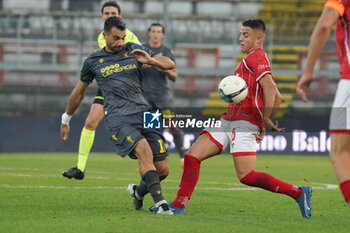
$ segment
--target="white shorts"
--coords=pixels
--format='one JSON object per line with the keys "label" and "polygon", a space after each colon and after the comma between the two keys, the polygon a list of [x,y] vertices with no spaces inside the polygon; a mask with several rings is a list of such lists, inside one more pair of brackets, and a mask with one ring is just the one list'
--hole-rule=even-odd
{"label": "white shorts", "polygon": [[338,85],[338,86],[333,104],[330,117],[330,133],[350,133],[350,80],[341,79]]}
{"label": "white shorts", "polygon": [[221,124],[222,122],[221,128],[206,128],[200,133],[207,133],[212,141],[213,142],[220,147],[220,154],[224,150],[230,145],[230,153],[234,156],[239,156],[256,155],[257,146],[256,137],[260,131],[259,127],[247,121],[239,120],[241,121],[227,121],[221,118]]}

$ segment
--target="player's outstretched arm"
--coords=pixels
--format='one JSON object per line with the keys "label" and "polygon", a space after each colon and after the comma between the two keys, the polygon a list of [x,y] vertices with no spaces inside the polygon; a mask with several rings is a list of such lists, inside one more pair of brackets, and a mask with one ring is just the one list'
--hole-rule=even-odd
{"label": "player's outstretched arm", "polygon": [[328,40],[331,30],[333,26],[336,22],[339,17],[339,15],[337,11],[333,9],[329,8],[325,8],[322,13],[311,36],[310,41],[307,58],[305,69],[303,74],[297,83],[296,92],[301,98],[305,102],[309,101],[306,96],[306,91],[314,79],[314,75],[313,74],[315,65],[325,45]]}
{"label": "player's outstretched arm", "polygon": [[146,64],[155,66],[163,70],[166,70],[175,69],[175,64],[170,58],[163,56],[157,56],[153,58],[147,53],[144,51],[139,49],[135,49],[131,52],[139,62]]}
{"label": "player's outstretched arm", "polygon": [[270,74],[266,74],[258,81],[261,86],[263,90],[264,105],[263,116],[263,123],[264,127],[265,127],[272,131],[283,132],[285,131],[285,128],[278,128],[278,124],[277,120],[275,125],[271,119],[274,113],[275,106],[277,103],[278,105],[276,108],[277,110],[279,105],[279,100],[276,101],[276,98],[278,90],[277,89],[271,75]]}
{"label": "player's outstretched arm", "polygon": [[67,140],[70,129],[69,124],[69,122],[72,116],[81,103],[84,98],[86,89],[88,86],[88,84],[81,82],[79,82],[75,87],[71,93],[68,102],[67,107],[65,112],[62,116],[61,123],[61,137],[63,140]]}

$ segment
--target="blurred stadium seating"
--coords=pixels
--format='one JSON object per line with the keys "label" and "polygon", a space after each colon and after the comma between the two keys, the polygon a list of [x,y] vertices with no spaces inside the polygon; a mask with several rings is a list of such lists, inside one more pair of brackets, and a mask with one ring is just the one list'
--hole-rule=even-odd
{"label": "blurred stadium seating", "polygon": [[[180,78],[175,85],[175,106],[180,107],[193,107],[206,108],[205,112],[220,113],[226,105],[218,97],[216,90],[219,79],[232,73],[235,65],[245,56],[240,54],[238,40],[240,25],[243,19],[260,17],[267,22],[267,36],[265,46],[269,54],[276,82],[284,97],[284,109],[280,116],[288,113],[288,109],[301,103],[295,96],[295,83],[305,63],[308,41],[316,21],[322,10],[323,0],[248,0],[244,1],[232,0],[209,1],[205,0],[167,0],[161,1],[121,0],[122,13],[129,27],[143,43],[147,40],[146,33],[148,26],[153,22],[162,22],[166,27],[166,44],[174,49]],[[0,8],[0,114],[16,114],[57,115],[63,111],[69,94],[78,79],[82,62],[87,55],[97,48],[96,38],[103,26],[100,16],[100,0],[83,1],[79,0],[29,0],[1,0]],[[338,66],[333,37],[318,64],[319,69],[317,73],[319,77],[310,90],[311,98],[311,106],[329,106],[336,87],[338,75]],[[87,112],[96,89],[94,84],[80,109],[81,115]]]}

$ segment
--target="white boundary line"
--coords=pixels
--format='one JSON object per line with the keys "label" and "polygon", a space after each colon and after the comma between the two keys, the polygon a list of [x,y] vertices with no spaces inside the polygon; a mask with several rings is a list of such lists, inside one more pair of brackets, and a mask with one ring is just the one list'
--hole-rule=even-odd
{"label": "white boundary line", "polygon": [[[129,176],[139,175],[139,174],[135,169],[135,172],[119,172],[117,171],[113,172],[97,171],[89,170],[88,173],[89,175],[85,178],[92,179],[99,179],[95,177],[91,174],[106,175],[111,175],[113,179],[117,179],[119,178],[114,176],[116,175],[125,175]],[[32,172],[30,171],[37,172],[45,172],[49,173],[60,174],[64,171],[62,170],[45,169],[35,168],[20,168],[4,167],[0,167],[0,171],[25,171]],[[217,176],[215,177],[216,179],[227,180],[231,181],[234,176],[234,175],[229,177],[223,176]],[[203,175],[200,177],[205,178],[213,178],[210,176],[203,176]],[[49,175],[46,177],[55,177],[55,175]],[[35,175],[31,174],[31,175],[36,176],[47,176],[45,175]],[[1,174],[0,172],[0,175],[4,175],[5,176],[7,174]],[[111,177],[106,178],[110,180]],[[229,184],[233,184],[231,183],[226,183]],[[60,175],[56,176],[60,177]],[[175,182],[179,182],[179,180]],[[102,176],[97,176],[100,177]],[[174,181],[169,181],[172,182]]]}
{"label": "white boundary line", "polygon": [[[18,168],[4,167],[0,167],[0,171],[25,171],[32,172],[30,171],[37,172],[44,172],[57,173],[61,173],[64,171],[60,170],[47,169],[33,168]],[[135,172],[119,172],[117,171],[113,172],[109,172],[97,171],[89,170],[88,174],[97,174],[114,175],[122,174],[125,175],[131,175],[138,174],[138,173],[135,169]]]}
{"label": "white boundary line", "polygon": [[[87,190],[126,190],[126,186],[57,186],[51,185],[53,186],[39,185],[16,185],[2,184],[0,188],[9,189],[66,189]],[[264,189],[249,187],[233,187],[229,188],[207,187],[202,187],[198,186],[195,190],[206,190],[211,191],[209,190],[222,191],[255,191],[262,190]],[[320,186],[312,187],[315,190],[337,190],[339,186],[332,184],[323,184],[323,187]],[[173,187],[164,186],[161,188],[167,190],[167,189],[171,190],[178,189],[178,187]]]}
{"label": "white boundary line", "polygon": [[[0,174],[0,176],[21,177],[49,177],[54,178],[65,179],[60,175],[36,175],[30,174],[12,173]],[[90,176],[85,179],[111,180],[123,180],[132,182],[136,181],[134,177],[127,178],[121,177],[112,177],[94,176]],[[334,184],[330,184],[314,182],[310,182],[309,185],[314,186],[313,189],[338,189],[338,185]],[[201,185],[217,185],[238,186],[243,186],[243,185],[239,183],[219,182],[203,182],[199,181],[198,184]],[[174,183],[180,184],[180,180],[176,180],[166,179],[165,182]],[[213,190],[229,190],[232,188],[221,188],[217,189],[213,188]],[[251,188],[247,190],[255,189],[257,188]],[[322,187],[317,187],[320,186]]]}
{"label": "white boundary line", "polygon": [[[57,175],[35,174],[12,173],[7,173],[1,174],[0,172],[0,176],[17,177],[41,177],[60,178],[64,178],[58,172]],[[135,181],[135,177],[126,178],[124,177],[116,177],[94,176],[90,175],[85,178],[86,179],[90,180],[89,179],[108,180],[122,180]],[[237,183],[221,182],[200,182],[201,184],[216,185],[240,185],[242,184]],[[180,180],[176,180],[166,179],[166,182],[176,183],[179,184],[180,182]],[[232,177],[231,180],[233,180]]]}
{"label": "white boundary line", "polygon": [[[0,174],[0,176],[23,177],[23,178],[38,177],[49,177],[54,178],[65,179],[60,175],[58,174],[62,171],[56,170],[50,170],[34,168],[22,168],[0,167],[0,171],[13,171],[10,173]],[[240,183],[224,182],[203,182],[199,181],[196,189],[199,190],[233,191],[258,190],[263,190],[259,188],[250,187],[246,187]],[[32,185],[34,186],[26,185],[17,185],[1,184],[0,188],[23,189],[87,189],[85,190],[93,189],[100,190],[127,189],[123,186],[54,186]],[[96,176],[90,175],[85,179],[112,180],[121,180],[133,182],[136,181],[134,177],[127,178],[123,177],[114,177],[119,174],[128,175],[134,175],[138,173],[105,172],[97,171],[89,171],[89,174],[97,174],[114,175],[110,177],[106,176]],[[338,190],[338,185],[334,184],[319,183],[315,182],[311,182],[307,184],[315,190]],[[43,171],[52,173],[53,172],[58,175],[50,174],[52,175],[42,174],[33,174],[11,173],[15,171],[33,171],[38,172]],[[201,187],[201,185],[223,185],[232,186],[227,188],[217,187]],[[176,180],[166,179],[165,182],[179,184],[181,180]],[[164,184],[163,189],[178,189],[178,186],[172,187],[168,187]],[[240,186],[238,187],[231,187],[233,186]],[[232,180],[231,176],[229,179]]]}

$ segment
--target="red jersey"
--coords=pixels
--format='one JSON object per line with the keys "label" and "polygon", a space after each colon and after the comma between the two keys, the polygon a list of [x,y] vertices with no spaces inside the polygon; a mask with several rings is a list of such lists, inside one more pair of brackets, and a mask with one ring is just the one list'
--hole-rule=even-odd
{"label": "red jersey", "polygon": [[340,16],[337,22],[336,30],[335,34],[336,38],[336,43],[338,58],[340,65],[340,71],[341,79],[350,79],[350,1],[346,0],[329,0],[325,3],[324,8],[331,8],[336,10]]}
{"label": "red jersey", "polygon": [[266,53],[263,49],[259,48],[250,53],[247,57],[243,59],[237,67],[234,73],[235,74],[241,77],[246,81],[248,88],[248,92],[247,96],[241,103],[235,104],[229,104],[227,112],[222,115],[223,119],[230,121],[243,120],[248,121],[262,128],[263,105],[263,92],[261,87],[258,82],[265,74],[271,74],[271,70],[268,58]]}

